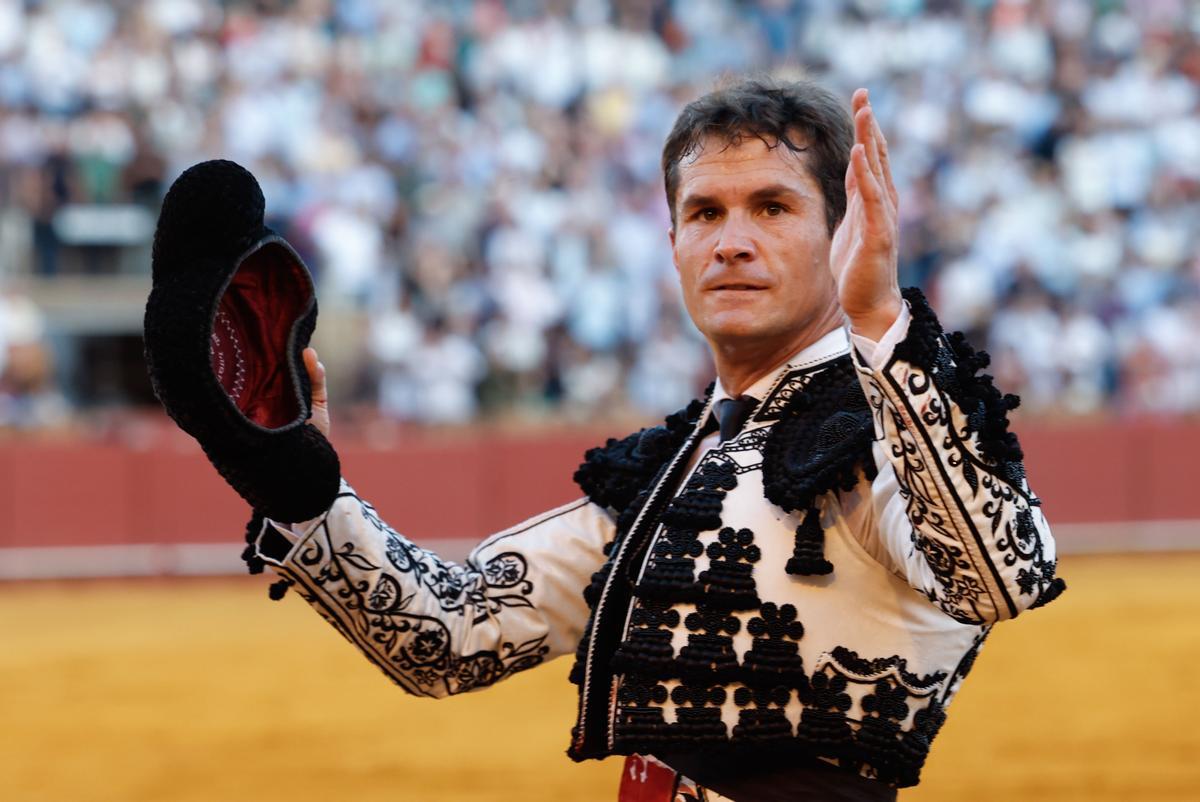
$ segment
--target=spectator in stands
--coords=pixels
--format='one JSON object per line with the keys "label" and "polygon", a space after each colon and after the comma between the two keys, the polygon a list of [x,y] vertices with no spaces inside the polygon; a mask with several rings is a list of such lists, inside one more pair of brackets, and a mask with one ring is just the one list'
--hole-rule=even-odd
{"label": "spectator in stands", "polygon": [[66,401],[53,385],[53,362],[50,350],[44,338],[45,332],[41,313],[30,299],[17,293],[0,291],[0,429],[28,429],[59,426],[65,422],[68,411]]}

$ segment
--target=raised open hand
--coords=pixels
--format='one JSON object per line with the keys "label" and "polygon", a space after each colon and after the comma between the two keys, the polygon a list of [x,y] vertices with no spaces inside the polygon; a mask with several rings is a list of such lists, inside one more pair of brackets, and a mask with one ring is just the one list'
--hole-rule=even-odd
{"label": "raised open hand", "polygon": [[897,275],[899,235],[898,200],[889,165],[887,144],[871,109],[867,90],[860,88],[853,94],[852,105],[856,138],[846,176],[847,206],[846,213],[834,236],[831,247],[830,266],[837,284],[840,305],[850,320],[853,332],[878,341],[896,319],[902,304]]}

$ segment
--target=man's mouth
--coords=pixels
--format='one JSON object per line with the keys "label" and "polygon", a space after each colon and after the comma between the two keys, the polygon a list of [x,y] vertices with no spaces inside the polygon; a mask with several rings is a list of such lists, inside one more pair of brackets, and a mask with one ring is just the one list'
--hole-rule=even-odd
{"label": "man's mouth", "polygon": [[767,288],[760,285],[741,283],[728,283],[726,284],[720,284],[710,288],[709,291],[761,291]]}

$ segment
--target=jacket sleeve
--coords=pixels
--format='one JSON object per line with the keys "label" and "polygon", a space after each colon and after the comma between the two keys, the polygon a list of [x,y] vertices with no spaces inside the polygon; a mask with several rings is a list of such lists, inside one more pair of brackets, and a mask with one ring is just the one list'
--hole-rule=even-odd
{"label": "jacket sleeve", "polygon": [[946,336],[920,291],[904,290],[910,314],[904,338],[887,354],[885,348],[870,361],[856,350],[855,363],[873,415],[877,475],[871,488],[881,544],[910,585],[955,619],[970,624],[990,624],[1052,600],[1066,587],[1055,576],[1055,544],[1037,498],[1028,487],[1017,437],[1008,430],[1007,412],[1018,405],[1016,396],[1001,396],[987,375],[975,375],[989,363],[986,353],[975,353],[958,333]]}
{"label": "jacket sleeve", "polygon": [[344,483],[330,511],[300,528],[301,536],[292,543],[291,531],[267,520],[255,545],[263,560],[293,585],[307,602],[390,678],[410,694],[439,697],[478,689],[575,649],[590,614],[581,592],[606,558],[602,550],[616,530],[608,511],[583,498],[491,536],[474,549],[462,565],[447,561],[407,540],[381,520],[373,508]]}

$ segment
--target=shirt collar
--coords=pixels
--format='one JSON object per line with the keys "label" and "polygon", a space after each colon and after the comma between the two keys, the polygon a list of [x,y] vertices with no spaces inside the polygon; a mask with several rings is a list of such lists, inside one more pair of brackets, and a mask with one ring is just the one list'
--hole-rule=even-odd
{"label": "shirt collar", "polygon": [[[791,370],[818,364],[849,353],[850,349],[850,340],[845,327],[838,327],[807,347],[794,354],[747,388],[743,394],[751,396],[762,402],[783,374]],[[718,378],[715,383],[711,406],[715,407],[719,401],[731,397]]]}

